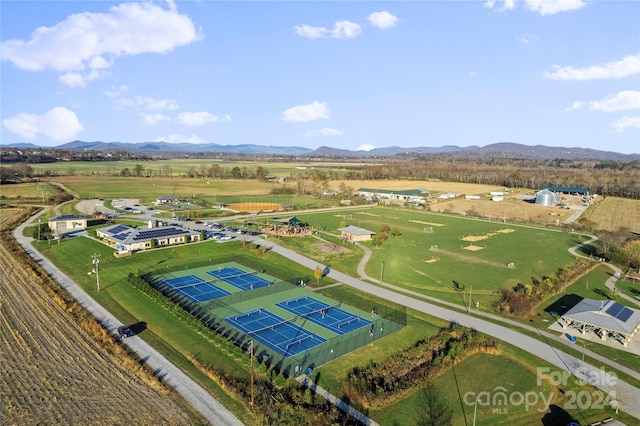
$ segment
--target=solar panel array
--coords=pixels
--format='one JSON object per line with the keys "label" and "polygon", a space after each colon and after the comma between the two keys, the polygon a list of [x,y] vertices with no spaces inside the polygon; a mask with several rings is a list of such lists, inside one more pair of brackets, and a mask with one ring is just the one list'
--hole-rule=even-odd
{"label": "solar panel array", "polygon": [[171,227],[163,227],[159,228],[153,228],[146,230],[139,230],[137,234],[133,239],[135,241],[150,239],[154,239],[189,234],[189,232],[185,230],[177,228]]}
{"label": "solar panel array", "polygon": [[625,322],[630,318],[633,313],[631,309],[623,306],[616,302],[613,302],[609,308],[607,308],[606,313],[610,315],[615,318],[619,319],[620,321]]}
{"label": "solar panel array", "polygon": [[110,233],[115,235],[121,233],[122,231],[131,230],[131,228],[127,226],[121,225],[117,225],[115,226],[109,230]]}

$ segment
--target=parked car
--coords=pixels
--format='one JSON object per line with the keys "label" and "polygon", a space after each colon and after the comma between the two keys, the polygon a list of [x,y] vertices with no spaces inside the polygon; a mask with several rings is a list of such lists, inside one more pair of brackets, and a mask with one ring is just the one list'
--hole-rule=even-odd
{"label": "parked car", "polygon": [[125,338],[134,336],[136,334],[128,327],[123,325],[123,326],[118,327],[118,332],[120,337],[124,339]]}
{"label": "parked car", "polygon": [[576,337],[567,333],[566,332],[566,336],[571,343],[575,343],[576,341]]}

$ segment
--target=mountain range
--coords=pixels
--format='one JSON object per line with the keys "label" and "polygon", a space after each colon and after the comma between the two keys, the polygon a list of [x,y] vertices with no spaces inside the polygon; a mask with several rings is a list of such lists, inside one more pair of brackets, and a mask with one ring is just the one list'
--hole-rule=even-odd
{"label": "mountain range", "polygon": [[454,146],[428,147],[415,147],[407,148],[396,146],[377,148],[366,151],[354,151],[323,146],[313,150],[308,148],[293,146],[286,147],[278,146],[267,146],[250,144],[232,145],[155,142],[126,143],[120,142],[87,142],[78,140],[53,147],[41,147],[31,144],[15,144],[2,146],[23,149],[54,149],[80,151],[101,151],[105,152],[122,151],[146,153],[168,153],[182,154],[197,153],[299,156],[311,157],[374,158],[401,156],[411,157],[427,155],[436,155],[441,157],[470,158],[486,157],[499,158],[525,158],[545,160],[557,159],[578,160],[640,161],[640,154],[627,154],[583,148],[552,147],[541,145],[532,146],[507,142],[495,143],[481,147],[477,146],[462,147]]}

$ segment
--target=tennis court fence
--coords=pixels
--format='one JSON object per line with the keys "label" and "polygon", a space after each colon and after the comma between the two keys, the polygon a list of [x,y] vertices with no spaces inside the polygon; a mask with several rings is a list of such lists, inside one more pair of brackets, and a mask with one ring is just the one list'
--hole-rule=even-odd
{"label": "tennis court fence", "polygon": [[[225,318],[243,313],[232,306],[241,302],[295,289],[296,286],[285,281],[280,281],[272,285],[255,289],[251,291],[243,291],[201,303],[195,303],[176,290],[172,289],[150,273],[140,277],[174,303],[200,321],[205,326],[231,341],[236,345],[248,351],[253,340],[254,353],[258,359],[279,371],[286,376],[296,376],[322,365],[365,345],[373,342],[405,327],[407,323],[406,308],[398,306],[382,305],[372,306],[371,300],[356,296],[350,295],[348,300],[336,301],[336,304],[346,304],[371,313],[363,317],[372,323],[347,333],[333,337],[324,342],[296,355],[285,356],[277,352],[267,345],[256,340],[252,333],[244,333],[224,321]],[[289,318],[289,322],[297,322]],[[163,269],[159,273],[166,273]],[[291,346],[297,342],[290,342]]]}

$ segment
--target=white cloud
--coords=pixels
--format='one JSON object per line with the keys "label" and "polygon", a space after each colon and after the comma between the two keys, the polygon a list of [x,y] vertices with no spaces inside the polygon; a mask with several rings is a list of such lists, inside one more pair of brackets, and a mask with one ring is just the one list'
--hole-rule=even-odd
{"label": "white cloud", "polygon": [[640,54],[628,56],[619,61],[577,69],[572,66],[561,67],[557,65],[553,66],[554,72],[544,72],[543,76],[547,78],[558,80],[574,80],[583,81],[597,79],[606,79],[621,78],[640,73]]}
{"label": "white cloud", "polygon": [[118,98],[128,93],[128,86],[124,85],[122,85],[116,88],[111,88],[113,89],[104,93],[110,98]]}
{"label": "white cloud", "polygon": [[190,136],[183,135],[177,134],[171,134],[167,137],[159,137],[154,140],[156,142],[182,143],[190,143],[199,144],[207,142],[201,139],[201,138],[194,134]]}
{"label": "white cloud", "polygon": [[522,36],[518,37],[516,37],[516,40],[519,44],[524,45],[528,44],[538,39],[538,36],[534,34],[528,33],[527,33]]}
{"label": "white cloud", "polygon": [[467,74],[467,77],[472,78],[477,76],[479,74],[475,71],[472,71]]}
{"label": "white cloud", "polygon": [[579,109],[583,106],[583,103],[579,101],[574,101],[570,107],[565,108],[565,111],[571,111]]}
{"label": "white cloud", "polygon": [[640,110],[640,91],[627,90],[625,91],[621,91],[614,95],[610,95],[599,101],[594,101],[589,103],[589,109],[595,111],[612,112],[624,110]]}
{"label": "white cloud", "polygon": [[[525,8],[531,11],[536,12],[542,15],[550,15],[563,12],[580,9],[588,4],[585,0],[524,0]],[[515,9],[516,5],[516,0],[488,0],[483,3],[483,6],[490,9],[494,9],[498,12],[502,12]]]}
{"label": "white cloud", "polygon": [[297,35],[308,38],[313,39],[319,38],[323,37],[329,33],[329,30],[323,27],[313,27],[305,24],[300,26],[295,26],[294,29]]}
{"label": "white cloud", "polygon": [[[488,0],[482,5],[487,8],[493,9],[495,8],[497,12],[502,12],[506,10],[511,10],[515,8],[515,0]],[[503,5],[501,6],[496,6],[501,3]]]}
{"label": "white cloud", "polygon": [[117,105],[125,107],[130,107],[141,110],[150,111],[175,110],[179,109],[178,103],[172,99],[157,99],[150,97],[136,96],[132,98],[116,98],[115,101]]}
{"label": "white cloud", "polygon": [[640,129],[640,116],[625,116],[617,120],[612,123],[612,127],[615,131],[622,132],[627,128],[636,128]]}
{"label": "white cloud", "polygon": [[320,137],[335,136],[339,136],[345,133],[343,132],[345,131],[340,131],[340,130],[324,127],[320,129],[316,129],[305,132],[304,136],[307,137],[315,137],[322,136]]}
{"label": "white cloud", "polygon": [[576,110],[588,105],[589,110],[593,111],[612,112],[627,110],[640,110],[640,91],[626,90],[607,96],[601,100],[588,102],[574,101],[573,104],[564,110],[568,111]]}
{"label": "white cloud", "polygon": [[202,38],[189,17],[178,13],[174,4],[170,1],[168,10],[150,2],[139,3],[131,2],[111,7],[107,13],[94,13],[86,12],[73,14],[51,27],[40,27],[33,31],[29,40],[14,39],[5,41],[0,44],[2,59],[10,62],[17,68],[28,71],[40,71],[48,69],[63,73],[59,81],[72,87],[83,87],[87,82],[104,75],[103,71],[111,67],[115,58],[146,53],[167,53],[180,46],[189,44]]}
{"label": "white cloud", "polygon": [[577,10],[587,5],[588,3],[582,0],[525,0],[525,7],[530,10],[538,13],[542,15],[550,15],[562,12]]}
{"label": "white cloud", "polygon": [[201,126],[210,123],[221,121],[230,122],[232,118],[228,115],[221,117],[217,116],[205,111],[201,111],[199,112],[183,112],[179,114],[176,118],[176,122],[187,125],[192,126]]}
{"label": "white cloud", "polygon": [[373,145],[369,144],[365,144],[361,145],[355,150],[360,151],[369,151],[375,148]]}
{"label": "white cloud", "polygon": [[382,30],[393,27],[397,24],[398,18],[390,13],[386,11],[379,12],[375,12],[370,14],[367,18],[370,24],[377,28]]}
{"label": "white cloud", "polygon": [[73,111],[63,107],[54,107],[43,115],[29,114],[23,113],[3,120],[4,126],[10,131],[18,134],[26,138],[33,139],[38,134],[42,134],[56,141],[68,141],[75,138],[76,134],[84,130],[84,128]]}
{"label": "white cloud", "polygon": [[330,114],[328,107],[327,102],[321,102],[315,101],[310,104],[295,106],[282,112],[282,120],[289,122],[307,122],[322,118],[323,119],[330,119]]}
{"label": "white cloud", "polygon": [[150,125],[155,125],[160,122],[163,121],[170,121],[171,119],[170,117],[159,113],[155,113],[157,114],[147,114],[143,115],[143,120],[145,124]]}
{"label": "white cloud", "polygon": [[295,26],[294,29],[297,35],[308,38],[314,39],[328,36],[334,38],[356,38],[361,32],[361,25],[345,20],[343,21],[336,21],[332,29],[328,29],[324,27],[315,27],[307,25]]}

